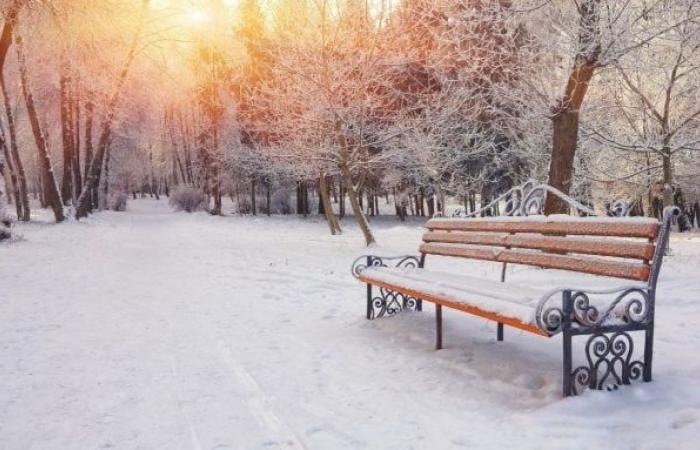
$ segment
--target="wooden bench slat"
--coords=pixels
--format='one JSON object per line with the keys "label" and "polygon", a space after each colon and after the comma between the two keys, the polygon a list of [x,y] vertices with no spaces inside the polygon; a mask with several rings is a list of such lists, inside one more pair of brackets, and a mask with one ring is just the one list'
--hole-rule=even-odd
{"label": "wooden bench slat", "polygon": [[529,233],[569,235],[581,235],[648,238],[652,240],[656,238],[660,229],[660,224],[656,222],[643,222],[625,221],[621,222],[594,220],[528,220],[524,219],[520,221],[512,220],[480,219],[432,219],[427,222],[426,227],[431,230],[470,231],[500,232],[507,233]]}
{"label": "wooden bench slat", "polygon": [[600,258],[586,257],[578,257],[563,255],[539,253],[516,250],[438,243],[425,243],[420,246],[419,252],[427,254],[460,257],[475,259],[537,266],[547,268],[559,269],[606,276],[643,281],[647,281],[650,273],[650,268],[647,264],[612,261]]}
{"label": "wooden bench slat", "polygon": [[359,279],[363,282],[387,289],[399,292],[421,300],[442,305],[443,306],[469,313],[486,319],[505,324],[518,329],[546,337],[551,336],[535,325],[526,323],[513,318],[504,316],[494,313],[463,303],[454,301],[445,297],[429,294],[397,285],[367,278],[365,278],[360,274]]}
{"label": "wooden bench slat", "polygon": [[653,258],[655,247],[654,243],[628,241],[609,239],[588,239],[532,235],[520,235],[473,233],[434,231],[429,231],[423,234],[423,242],[455,243],[533,249],[606,256],[611,256],[649,260]]}

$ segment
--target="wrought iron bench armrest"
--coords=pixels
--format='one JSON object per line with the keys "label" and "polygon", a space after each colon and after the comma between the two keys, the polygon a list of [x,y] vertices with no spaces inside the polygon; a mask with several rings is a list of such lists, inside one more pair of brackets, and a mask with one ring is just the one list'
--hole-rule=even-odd
{"label": "wrought iron bench armrest", "polygon": [[355,278],[359,278],[359,274],[368,267],[403,267],[422,268],[422,259],[421,255],[407,255],[391,256],[369,255],[361,255],[352,264],[351,268],[352,274]]}
{"label": "wrought iron bench armrest", "polygon": [[[619,318],[626,324],[643,324],[647,322],[653,310],[653,296],[649,288],[637,285],[629,285],[611,289],[598,290],[567,288],[555,289],[546,294],[539,302],[536,311],[536,319],[538,327],[551,335],[562,332],[563,322],[567,319],[574,327],[589,329],[593,331],[607,325],[612,318]],[[591,305],[590,297],[596,295],[614,295],[613,299],[602,306]],[[564,312],[567,308],[571,313],[568,318]],[[568,298],[571,305],[564,305]],[[557,303],[560,298],[562,303]]]}

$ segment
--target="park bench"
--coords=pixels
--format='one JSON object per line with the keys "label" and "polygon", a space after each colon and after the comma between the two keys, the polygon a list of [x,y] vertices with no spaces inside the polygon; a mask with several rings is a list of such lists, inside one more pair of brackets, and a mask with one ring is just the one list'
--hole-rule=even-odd
{"label": "park bench", "polygon": [[[459,218],[434,218],[428,221],[417,255],[386,258],[369,254],[358,258],[353,265],[352,272],[367,287],[367,319],[393,315],[405,309],[420,311],[424,301],[436,304],[436,349],[442,348],[442,307],[449,308],[497,322],[497,340],[503,340],[504,325],[545,337],[561,334],[563,342],[563,396],[577,395],[585,388],[600,389],[615,387],[636,380],[651,381],[656,286],[673,219],[680,211],[676,208],[666,208],[662,222],[649,218],[612,218],[560,216],[522,216]],[[548,290],[505,281],[506,264],[526,265],[585,274],[585,279],[597,288],[593,289],[573,285]],[[451,272],[431,270],[426,267],[426,256],[462,258],[503,263],[500,281]],[[586,363],[574,369],[572,341],[575,336],[588,336],[585,346]],[[641,359],[635,359],[635,344],[630,332],[641,332],[644,336]],[[546,271],[553,277],[562,276],[560,271]],[[378,288],[379,294],[375,295],[373,288]]]}

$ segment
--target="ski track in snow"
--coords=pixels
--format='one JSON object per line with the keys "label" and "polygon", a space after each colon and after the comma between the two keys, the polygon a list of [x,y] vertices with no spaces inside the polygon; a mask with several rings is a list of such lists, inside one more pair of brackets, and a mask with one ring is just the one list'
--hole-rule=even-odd
{"label": "ski track in snow", "polygon": [[[506,328],[506,342],[495,343],[495,325],[457,312],[445,311],[445,350],[433,352],[433,310],[427,303],[424,312],[371,321],[364,320],[364,287],[350,276],[350,262],[365,252],[358,229],[345,219],[343,236],[330,237],[320,218],[274,217],[211,217],[205,214],[172,213],[164,201],[131,201],[128,213],[101,212],[82,222],[53,225],[39,221],[16,227],[24,240],[0,246],[0,449],[320,449],[565,448],[694,449],[700,432],[700,235],[673,236],[672,253],[662,273],[656,313],[655,381],[607,393],[589,393],[577,398],[561,399],[561,349],[558,337],[548,340]],[[381,247],[370,250],[378,254],[415,253],[422,232],[418,220],[399,224],[391,218],[380,218],[373,222]],[[511,279],[534,283],[567,283],[573,275],[516,266],[508,271]],[[499,277],[499,266],[473,262],[446,268],[467,270],[471,275]],[[445,268],[444,260],[429,260],[430,267]]]}

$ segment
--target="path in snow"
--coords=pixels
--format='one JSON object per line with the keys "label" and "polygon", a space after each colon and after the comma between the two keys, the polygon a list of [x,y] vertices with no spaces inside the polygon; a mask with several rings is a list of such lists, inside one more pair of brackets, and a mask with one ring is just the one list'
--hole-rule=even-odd
{"label": "path in snow", "polygon": [[[505,342],[496,344],[493,324],[457,313],[446,313],[446,350],[433,352],[433,309],[370,322],[364,320],[363,289],[348,273],[353,258],[364,252],[357,230],[346,222],[346,234],[332,238],[318,219],[215,217],[171,213],[165,201],[132,201],[129,213],[101,213],[82,223],[50,225],[36,223],[18,227],[25,240],[0,248],[0,449],[162,448],[166,449],[287,448],[578,448],[693,448],[700,431],[700,238],[675,238],[674,255],[663,273],[657,312],[656,382],[606,394],[593,393],[574,399],[560,400],[560,343],[507,329]],[[390,220],[376,223],[381,253],[414,251],[420,235],[419,224],[400,225]],[[548,275],[537,269],[522,269],[513,276],[536,281]],[[480,263],[469,267],[478,274],[497,276],[498,268]]]}

